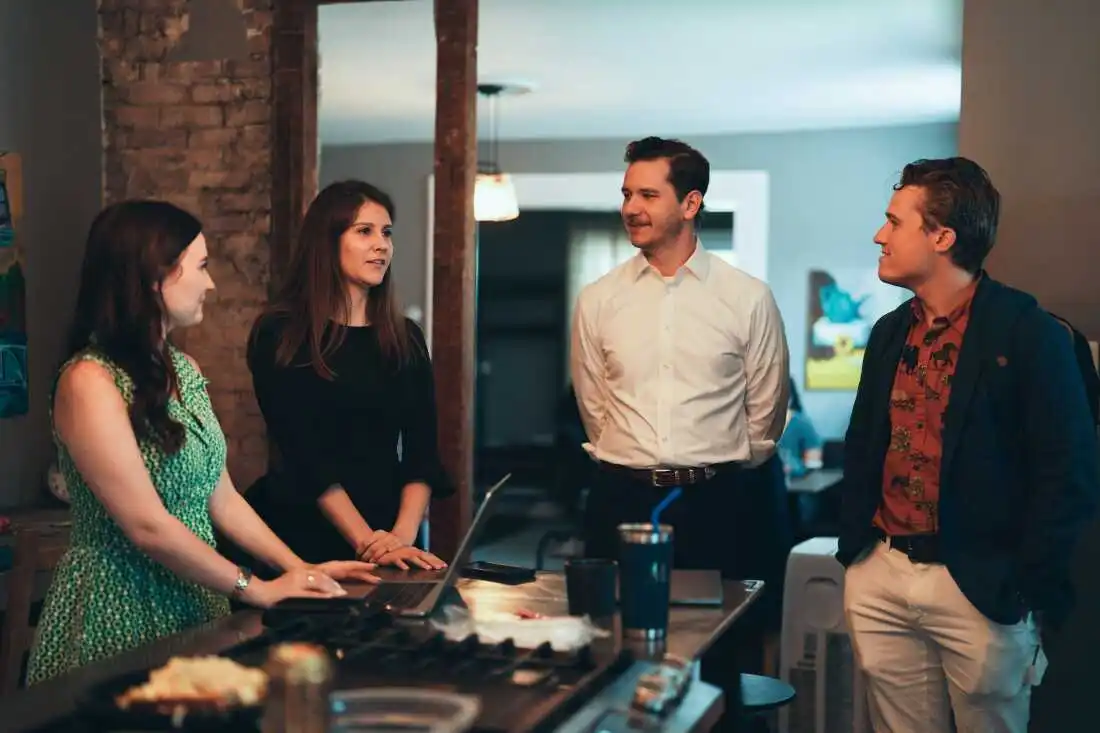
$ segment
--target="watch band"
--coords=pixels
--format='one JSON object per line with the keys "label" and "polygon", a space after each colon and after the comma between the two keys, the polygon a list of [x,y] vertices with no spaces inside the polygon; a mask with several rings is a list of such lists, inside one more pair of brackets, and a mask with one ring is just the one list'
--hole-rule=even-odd
{"label": "watch band", "polygon": [[232,597],[238,598],[245,592],[251,581],[253,575],[251,569],[243,566],[239,566],[237,579],[232,592]]}

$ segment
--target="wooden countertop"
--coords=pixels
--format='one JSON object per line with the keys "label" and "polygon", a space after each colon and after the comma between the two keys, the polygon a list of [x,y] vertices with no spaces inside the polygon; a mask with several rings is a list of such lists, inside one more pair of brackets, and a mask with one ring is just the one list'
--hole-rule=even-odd
{"label": "wooden countertop", "polygon": [[[162,665],[172,656],[214,654],[259,635],[264,630],[259,610],[244,610],[187,631],[82,668],[0,699],[0,733],[33,729],[74,713],[84,691],[105,680],[131,671]],[[668,652],[690,659],[698,659],[723,632],[738,619],[757,598],[764,585],[758,581],[723,581],[724,602],[722,607],[671,607],[668,639],[662,647],[637,648],[620,639],[617,617],[612,635],[605,643],[626,644],[640,657],[655,656]],[[539,572],[534,582],[516,586],[509,586],[463,578],[457,587],[463,601],[473,614],[512,612],[522,607],[546,615],[565,615],[567,605],[564,577],[561,573]],[[386,574],[399,574],[403,571],[387,570]]]}

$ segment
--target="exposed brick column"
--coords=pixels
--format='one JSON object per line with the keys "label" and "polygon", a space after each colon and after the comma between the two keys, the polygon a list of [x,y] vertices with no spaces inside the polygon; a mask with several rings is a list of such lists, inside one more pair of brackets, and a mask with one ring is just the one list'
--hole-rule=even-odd
{"label": "exposed brick column", "polygon": [[432,350],[439,409],[439,441],[442,460],[458,487],[454,497],[431,504],[431,550],[448,560],[453,558],[470,522],[474,415],[475,348],[475,259],[473,197],[477,165],[476,115],[478,0],[435,0],[435,19],[437,42],[437,93],[435,139],[435,207]]}
{"label": "exposed brick column", "polygon": [[265,470],[267,452],[264,425],[256,405],[244,357],[247,336],[252,323],[267,300],[271,219],[272,119],[271,44],[274,0],[238,0],[247,21],[251,61],[169,62],[166,56],[187,28],[185,0],[100,0],[100,45],[103,64],[104,196],[108,202],[134,197],[157,197],[176,203],[202,218],[211,254],[211,272],[219,290],[207,300],[205,322],[183,334],[182,344],[199,362],[210,381],[209,391],[229,444],[229,469],[239,489],[244,489]]}

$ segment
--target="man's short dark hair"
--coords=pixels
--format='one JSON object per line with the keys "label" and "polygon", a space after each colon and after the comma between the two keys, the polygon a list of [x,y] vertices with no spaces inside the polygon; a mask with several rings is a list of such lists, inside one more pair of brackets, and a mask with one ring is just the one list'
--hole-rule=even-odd
{"label": "man's short dark hair", "polygon": [[921,213],[923,230],[930,232],[940,227],[955,230],[956,240],[949,253],[955,265],[973,274],[980,271],[987,256],[994,246],[999,217],[1000,195],[986,171],[975,162],[964,157],[954,157],[942,159],[922,159],[906,165],[895,190],[909,186],[920,187],[924,192],[924,202]]}
{"label": "man's short dark hair", "polygon": [[[668,139],[652,136],[628,143],[623,161],[630,164],[640,161],[667,159],[669,166],[668,180],[675,190],[678,200],[682,202],[688,193],[697,189],[704,197],[709,186],[710,168],[709,162],[698,150],[677,139]],[[704,212],[700,204],[699,217]]]}

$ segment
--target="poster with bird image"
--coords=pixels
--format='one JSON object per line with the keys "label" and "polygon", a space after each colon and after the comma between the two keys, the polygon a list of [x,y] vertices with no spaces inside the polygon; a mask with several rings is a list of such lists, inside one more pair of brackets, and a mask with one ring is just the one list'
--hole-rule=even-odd
{"label": "poster with bird image", "polygon": [[808,280],[808,305],[805,374],[805,389],[823,391],[853,391],[857,388],[861,372],[863,356],[872,327],[879,318],[896,308],[910,297],[909,291],[881,282],[878,277],[876,267],[842,269],[810,270]]}
{"label": "poster with bird image", "polygon": [[25,302],[25,256],[19,228],[23,210],[23,196],[21,160],[16,153],[0,151],[0,419],[25,415],[29,407],[27,373],[27,346]]}

